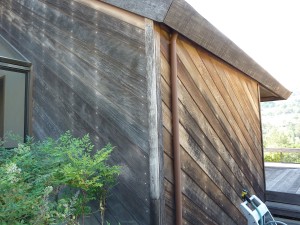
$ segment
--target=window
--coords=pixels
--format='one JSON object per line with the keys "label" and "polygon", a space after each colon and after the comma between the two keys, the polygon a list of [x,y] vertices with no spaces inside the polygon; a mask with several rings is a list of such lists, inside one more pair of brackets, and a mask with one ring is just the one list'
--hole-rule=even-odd
{"label": "window", "polygon": [[[30,72],[31,64],[24,59],[11,45],[0,36],[0,138],[3,139],[7,134],[11,133],[18,136],[23,138],[25,141],[25,137],[29,134],[29,103],[29,84]],[[5,141],[5,148],[11,148],[16,147],[18,141],[11,140],[9,139]]]}

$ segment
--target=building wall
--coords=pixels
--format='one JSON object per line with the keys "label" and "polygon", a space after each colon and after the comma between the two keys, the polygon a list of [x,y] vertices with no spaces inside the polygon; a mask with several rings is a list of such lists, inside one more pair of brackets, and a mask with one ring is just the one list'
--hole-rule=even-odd
{"label": "building wall", "polygon": [[[241,192],[244,188],[264,199],[264,180],[259,103],[259,93],[258,84],[218,58],[192,43],[181,36],[177,39],[178,72],[178,83],[181,161],[182,173],[183,219],[186,224],[201,224],[205,225],[212,224],[247,224],[239,209]],[[161,27],[161,80],[162,92],[164,156],[166,212],[167,224],[174,224],[174,189],[172,139],[170,77],[170,62],[169,49],[170,33],[167,28]]]}
{"label": "building wall", "polygon": [[5,104],[4,100],[5,88],[4,90],[5,84],[5,76],[0,75],[0,138],[3,139],[4,133],[4,102]]}
{"label": "building wall", "polygon": [[[149,181],[153,174],[159,170],[156,161],[159,157],[152,152],[157,153],[159,146],[159,137],[152,132],[158,127],[156,99],[156,85],[155,78],[157,71],[155,67],[155,50],[153,22],[94,0],[79,0],[75,1],[63,0],[0,0],[0,33],[27,58],[32,62],[34,79],[33,88],[33,135],[37,139],[43,139],[49,136],[56,137],[68,130],[79,136],[89,133],[92,140],[98,149],[110,141],[116,148],[112,155],[111,162],[122,166],[122,173],[108,200],[106,219],[112,224],[137,224],[146,225],[152,223],[157,213],[155,206],[160,206],[160,194],[157,188],[152,186],[158,183]],[[94,221],[97,225],[98,216]]]}

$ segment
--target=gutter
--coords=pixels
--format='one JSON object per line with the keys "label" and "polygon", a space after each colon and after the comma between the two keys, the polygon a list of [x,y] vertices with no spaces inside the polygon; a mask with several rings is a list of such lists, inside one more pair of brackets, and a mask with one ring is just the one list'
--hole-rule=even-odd
{"label": "gutter", "polygon": [[182,205],[181,170],[180,148],[179,137],[179,123],[178,106],[178,102],[177,67],[177,54],[176,47],[177,49],[176,43],[178,35],[177,31],[172,33],[170,45],[171,75],[171,87],[172,109],[172,122],[173,144],[173,163],[174,167],[173,168],[174,172],[175,198],[175,205],[176,225],[183,225],[182,218]]}

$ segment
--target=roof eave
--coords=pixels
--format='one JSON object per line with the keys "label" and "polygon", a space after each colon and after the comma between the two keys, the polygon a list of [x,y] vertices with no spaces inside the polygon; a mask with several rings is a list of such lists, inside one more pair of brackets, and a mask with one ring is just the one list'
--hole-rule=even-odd
{"label": "roof eave", "polygon": [[101,0],[107,3],[134,13],[151,19],[158,22],[162,22],[201,46],[223,60],[244,73],[258,82],[263,87],[271,93],[270,96],[273,96],[275,100],[287,99],[292,93],[282,85],[273,77],[250,57],[234,43],[223,34],[203,17],[191,6],[185,0],[128,0],[124,1],[114,0]]}
{"label": "roof eave", "polygon": [[190,39],[223,60],[241,71],[258,82],[262,86],[273,93],[274,100],[280,100],[287,99],[292,93],[282,85],[264,69],[258,64],[234,43],[223,34],[203,17],[191,6],[183,0],[174,0],[171,5],[169,10],[165,18],[164,23]]}

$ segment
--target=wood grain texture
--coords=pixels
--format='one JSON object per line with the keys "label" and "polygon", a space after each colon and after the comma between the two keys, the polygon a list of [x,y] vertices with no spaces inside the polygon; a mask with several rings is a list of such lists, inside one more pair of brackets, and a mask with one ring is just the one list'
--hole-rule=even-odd
{"label": "wood grain texture", "polygon": [[[180,59],[184,65],[188,70],[182,72],[192,74],[193,81],[196,85],[195,90],[199,89],[203,93],[205,93],[203,101],[208,103],[208,108],[211,108],[213,113],[219,115],[220,119],[216,118],[220,121],[223,128],[228,134],[234,145],[235,145],[234,140],[237,139],[244,141],[244,137],[241,136],[239,127],[236,124],[236,122],[223,98],[223,96],[227,94],[226,92],[222,93],[222,89],[218,89],[211,77],[211,76],[215,75],[215,71],[211,71],[211,74],[207,69],[207,65],[199,63],[202,62],[201,58],[205,55],[199,54],[189,54],[192,49],[189,45],[182,45],[179,51],[179,55]],[[187,49],[187,51],[181,50],[182,49]],[[253,159],[254,161],[254,156],[251,155]],[[197,62],[193,60],[198,59]],[[178,45],[180,45],[180,41]],[[197,77],[197,73],[199,74]]]}
{"label": "wood grain texture", "polygon": [[273,97],[273,99],[279,98],[280,99],[285,99],[289,97],[291,93],[276,80],[266,71],[236,45],[212,25],[184,0],[174,0],[172,3],[164,21],[165,24],[171,27],[209,51],[246,74],[260,83],[264,87],[267,89],[262,98],[267,97]]}
{"label": "wood grain texture", "polygon": [[147,60],[147,92],[149,135],[149,161],[150,181],[151,217],[151,224],[165,224],[164,203],[164,189],[163,185],[164,177],[163,162],[162,131],[162,110],[161,105],[160,82],[160,40],[159,27],[154,25],[153,21],[145,18],[145,35],[146,49],[145,49]]}
{"label": "wood grain texture", "polygon": [[[205,136],[214,144],[215,140],[220,140],[219,144],[215,144],[215,148],[223,158],[225,162],[230,168],[237,178],[240,178],[242,183],[246,181],[252,173],[245,173],[249,169],[243,162],[239,152],[238,151],[239,147],[237,144],[236,139],[231,138],[230,133],[226,130],[230,127],[224,125],[224,118],[220,120],[220,118],[215,116],[219,112],[215,112],[211,109],[213,102],[208,102],[205,99],[205,95],[210,93],[204,93],[204,97],[198,91],[196,87],[193,83],[192,79],[187,80],[188,76],[187,77],[188,72],[184,71],[184,67],[180,67],[182,70],[182,77],[180,73],[179,76],[182,80],[183,84],[186,83],[188,88],[194,96],[195,103],[191,100],[187,91],[183,87],[181,90],[183,95],[182,98],[182,102],[186,102],[185,107],[192,112],[193,117],[204,131]],[[234,168],[235,163],[232,163],[230,159],[236,160],[238,166],[244,168],[245,178],[241,173],[239,169]],[[200,113],[200,115],[204,114],[203,119],[197,115]],[[214,129],[207,130],[210,126]],[[249,179],[255,182],[257,180]],[[199,112],[199,108],[203,111]],[[231,156],[227,153],[230,152]],[[224,146],[226,150],[224,152]]]}
{"label": "wood grain texture", "polygon": [[117,0],[103,0],[103,1],[116,6],[122,8],[139,15],[152,19],[156,21],[161,22],[163,21],[172,1],[173,0],[163,0],[165,1],[157,0],[138,0],[140,1],[132,0],[121,1]]}
{"label": "wood grain texture", "polygon": [[[182,170],[184,205],[184,219],[194,224],[201,224],[201,219],[206,224],[220,224],[226,220],[225,224],[242,224],[246,222],[239,208],[241,190],[246,187],[253,193],[263,198],[264,194],[264,180],[262,160],[261,134],[259,118],[259,104],[258,83],[201,48],[181,37],[177,40],[178,72],[178,85],[180,128],[181,161]],[[161,28],[161,79],[163,118],[163,139],[165,155],[165,176],[168,183],[168,199],[173,190],[172,151],[171,141],[172,137],[172,118],[171,105],[169,51],[169,37],[167,29]],[[173,201],[168,200],[168,207],[172,208]],[[198,215],[198,218],[192,218],[191,212]],[[174,218],[173,214],[168,209],[169,217]]]}
{"label": "wood grain texture", "polygon": [[[38,139],[43,139],[49,136],[57,137],[68,129],[77,136],[89,133],[93,142],[98,149],[110,141],[117,148],[112,154],[111,163],[122,165],[122,174],[108,201],[107,220],[114,224],[160,224],[152,220],[156,208],[164,206],[160,202],[163,188],[157,187],[158,198],[150,189],[150,176],[154,176],[150,169],[150,158],[155,153],[156,159],[162,161],[158,150],[163,148],[160,134],[155,133],[160,125],[160,103],[159,88],[157,80],[159,73],[157,52],[155,48],[159,47],[154,34],[154,26],[148,26],[146,31],[146,24],[144,18],[129,13],[112,7],[104,3],[94,1],[40,0],[17,1],[1,0],[0,32],[7,39],[27,58],[32,62],[34,75],[33,96],[33,134]],[[161,175],[162,166],[157,168]],[[151,115],[149,109],[155,109]],[[149,99],[153,101],[149,106]],[[150,149],[156,150],[151,153]]]}
{"label": "wood grain texture", "polygon": [[[78,2],[84,8],[90,8],[109,16],[110,20],[117,19],[139,28],[143,29],[143,17],[149,18],[159,22],[163,22],[215,54],[219,57],[236,67],[261,83],[260,87],[262,95],[261,98],[262,101],[275,100],[288,98],[291,92],[286,89],[267,72],[232,42],[194,10],[188,3],[183,0],[152,1],[148,0],[131,0],[127,1],[109,0],[100,1],[96,0],[76,0],[72,1],[44,0],[50,4],[56,4],[60,8],[69,5],[77,11],[71,12],[75,15],[89,11],[77,9]],[[87,20],[96,18],[98,13],[85,17]],[[42,8],[41,12],[45,12]]]}
{"label": "wood grain texture", "polygon": [[[91,8],[104,13],[110,16],[110,20],[113,20],[112,16],[113,17],[117,18],[120,20],[140,28],[144,30],[144,18],[143,16],[139,16],[136,14],[134,14],[116,7],[109,5],[104,3],[104,1],[90,0],[76,0],[74,1],[80,3],[82,8],[84,4],[85,5],[89,8]],[[78,8],[79,12],[80,11],[82,9]],[[60,0],[56,2],[60,3]],[[54,1],[49,1],[52,2]]]}

